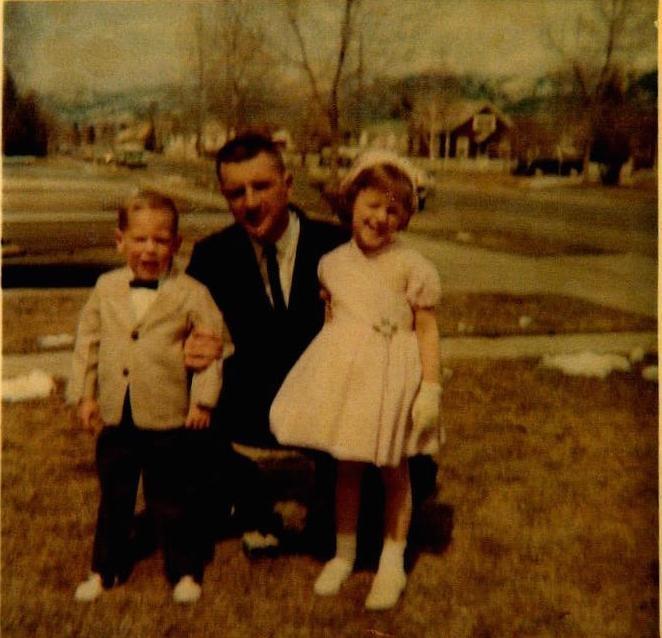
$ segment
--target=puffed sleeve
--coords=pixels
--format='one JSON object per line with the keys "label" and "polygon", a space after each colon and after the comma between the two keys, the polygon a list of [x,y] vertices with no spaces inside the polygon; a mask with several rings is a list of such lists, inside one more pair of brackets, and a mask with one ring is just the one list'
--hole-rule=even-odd
{"label": "puffed sleeve", "polygon": [[439,304],[441,293],[441,287],[439,275],[435,266],[427,259],[416,253],[412,259],[406,289],[406,296],[409,303],[413,308],[430,308]]}

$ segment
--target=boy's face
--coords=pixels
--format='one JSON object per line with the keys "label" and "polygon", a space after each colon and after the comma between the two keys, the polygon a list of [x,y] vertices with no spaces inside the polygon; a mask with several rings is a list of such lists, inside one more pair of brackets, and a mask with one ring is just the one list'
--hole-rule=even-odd
{"label": "boy's face", "polygon": [[181,237],[173,233],[173,215],[169,210],[149,209],[144,209],[128,213],[128,225],[125,230],[116,229],[116,243],[118,251],[125,257],[127,263],[137,279],[156,280],[169,270],[173,257],[176,253],[181,243]]}
{"label": "boy's face", "polygon": [[255,157],[241,162],[221,164],[219,178],[222,192],[236,221],[244,228],[249,236],[259,243],[272,243],[278,240],[288,225],[288,206],[292,180],[290,173],[280,171],[274,159],[263,151]]}

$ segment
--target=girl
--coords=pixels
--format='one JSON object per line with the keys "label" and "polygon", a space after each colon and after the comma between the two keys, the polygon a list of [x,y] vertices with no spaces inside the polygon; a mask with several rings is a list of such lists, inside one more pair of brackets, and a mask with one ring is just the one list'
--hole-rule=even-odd
{"label": "girl", "polygon": [[336,490],[336,555],[324,567],[313,588],[318,595],[334,595],[352,571],[356,553],[356,531],[362,470],[368,462],[380,467],[385,489],[385,539],[377,573],[365,603],[367,609],[389,609],[396,604],[405,586],[404,554],[412,507],[407,457],[420,453],[435,454],[439,441],[438,421],[440,392],[438,334],[435,309],[440,295],[439,279],[434,266],[417,252],[402,245],[396,234],[405,228],[417,205],[415,173],[410,165],[397,155],[375,150],[359,157],[340,186],[343,208],[352,215],[352,240],[321,258],[318,273],[328,311],[324,327],[297,362],[283,384],[271,408],[271,427],[279,443],[325,450],[339,460]]}

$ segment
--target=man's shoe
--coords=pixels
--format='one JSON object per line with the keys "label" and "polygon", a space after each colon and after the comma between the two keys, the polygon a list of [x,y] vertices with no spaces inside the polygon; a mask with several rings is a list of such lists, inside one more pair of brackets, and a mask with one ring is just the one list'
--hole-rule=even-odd
{"label": "man's shoe", "polygon": [[271,533],[263,534],[256,530],[248,532],[245,532],[242,537],[242,548],[247,557],[251,559],[255,559],[265,557],[274,557],[280,552],[280,542],[278,538]]}

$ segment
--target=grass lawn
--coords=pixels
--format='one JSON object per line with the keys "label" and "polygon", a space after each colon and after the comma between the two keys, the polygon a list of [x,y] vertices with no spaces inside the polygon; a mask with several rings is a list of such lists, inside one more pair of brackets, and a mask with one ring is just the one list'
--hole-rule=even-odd
{"label": "grass lawn", "polygon": [[422,554],[412,571],[404,598],[394,610],[376,615],[361,608],[372,576],[366,572],[355,573],[336,599],[316,599],[310,587],[321,565],[303,556],[248,562],[235,538],[221,542],[207,571],[202,600],[190,609],[174,606],[162,572],[160,555],[148,558],[137,567],[128,584],[108,593],[90,606],[73,602],[73,589],[88,569],[98,492],[93,464],[94,438],[76,429],[60,391],[48,400],[3,405],[2,633],[9,638],[32,637],[251,637],[477,637],[544,636],[644,638],[658,636],[657,439],[658,418],[657,385],[643,380],[638,366],[628,373],[614,373],[604,380],[570,377],[528,361],[451,361],[452,374],[442,401],[449,441],[440,455],[439,500],[453,515],[451,541],[441,554]]}

